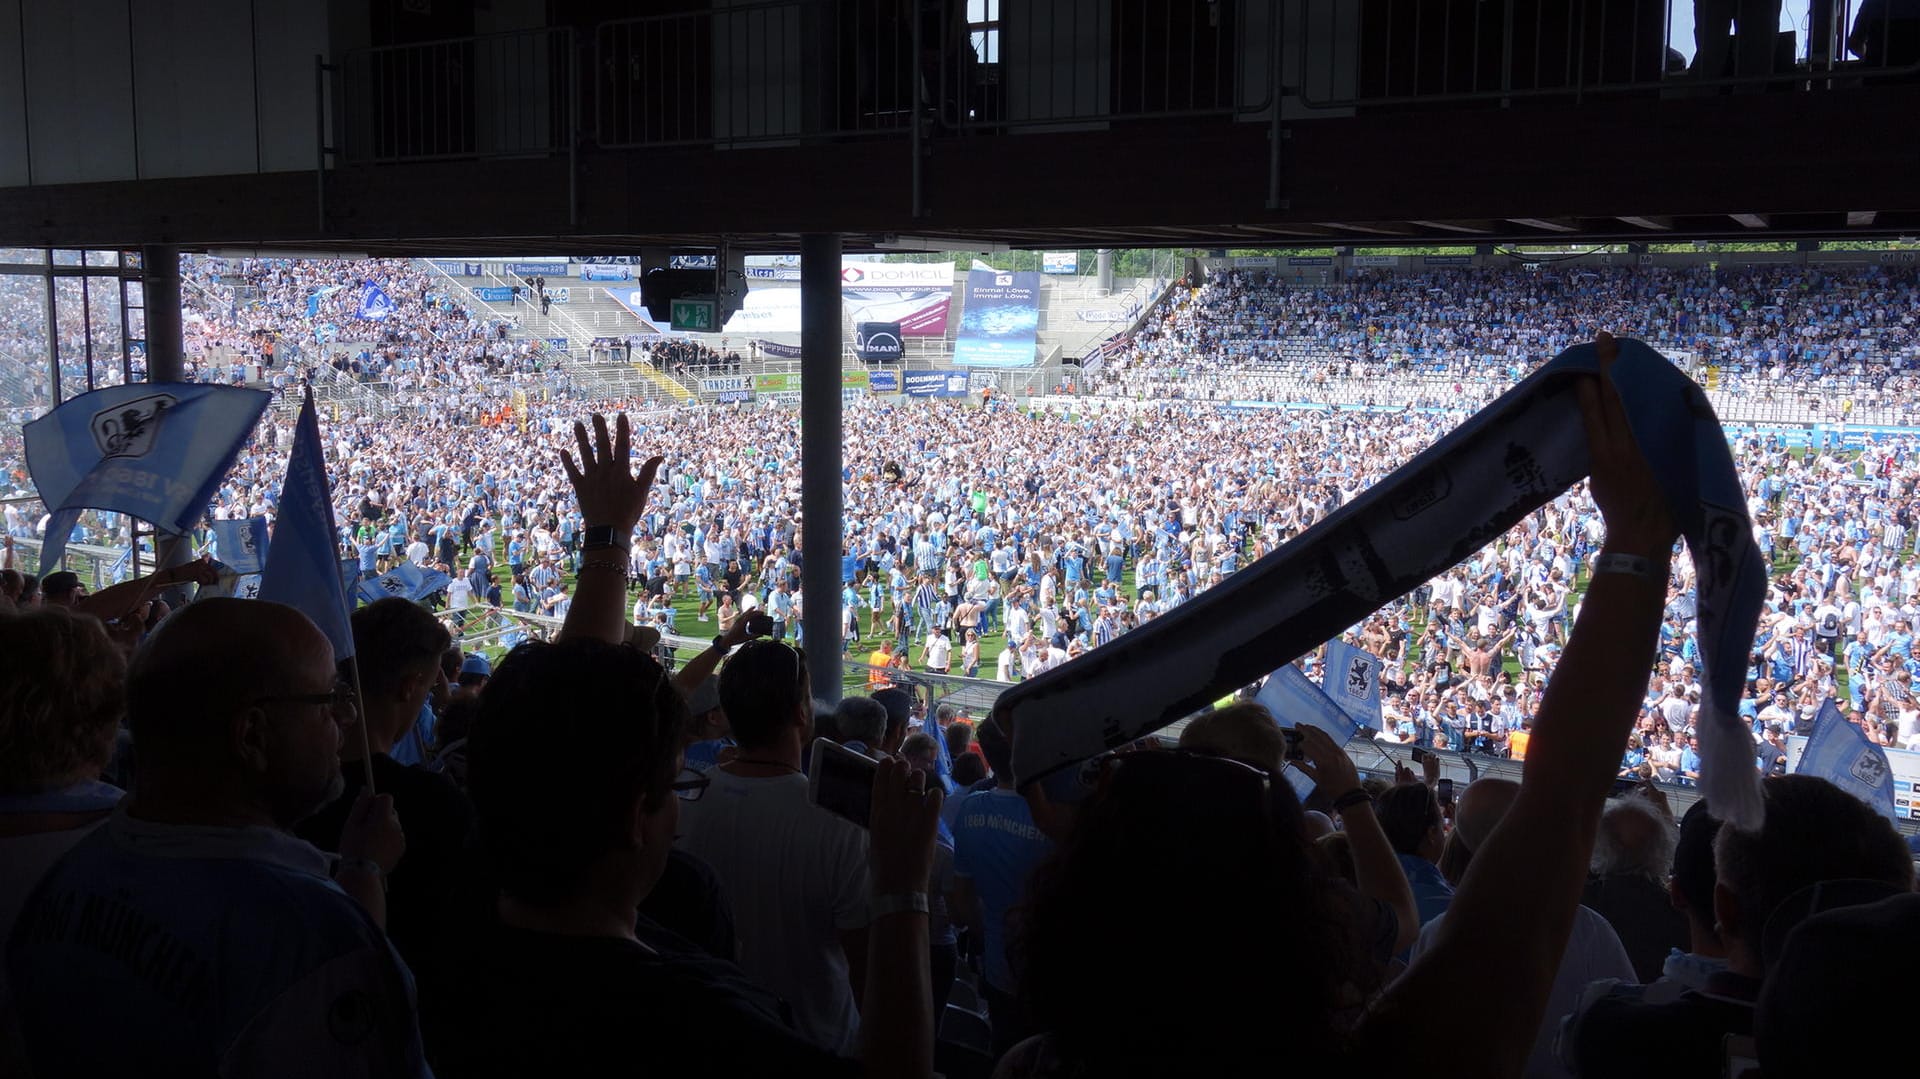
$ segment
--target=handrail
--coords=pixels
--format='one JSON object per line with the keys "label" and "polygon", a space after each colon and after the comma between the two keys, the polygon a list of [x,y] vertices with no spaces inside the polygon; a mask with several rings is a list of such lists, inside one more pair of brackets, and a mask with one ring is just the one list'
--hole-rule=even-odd
{"label": "handrail", "polygon": [[[1307,110],[1343,110],[1359,107],[1492,103],[1506,105],[1517,100],[1603,96],[1761,91],[1778,87],[1833,88],[1850,82],[1903,78],[1920,74],[1920,61],[1904,64],[1840,59],[1851,50],[1843,30],[1856,22],[1851,2],[1835,9],[1825,42],[1815,42],[1810,27],[1808,54],[1779,69],[1740,74],[1737,67],[1760,53],[1775,68],[1781,31],[1758,33],[1765,43],[1736,56],[1747,37],[1728,26],[1730,45],[1715,46],[1711,60],[1731,61],[1736,74],[1705,76],[1687,68],[1672,69],[1673,0],[1664,3],[1657,27],[1640,21],[1648,0],[1577,0],[1563,5],[1535,4],[1522,13],[1514,0],[1478,4],[1473,24],[1456,26],[1447,7],[1403,0],[1372,9],[1386,14],[1386,27],[1368,26],[1363,8],[1346,0],[1302,0],[1304,22],[1349,27],[1348,47],[1331,59],[1312,51],[1331,43],[1302,36],[1289,43],[1291,62],[1303,72],[1317,63],[1327,75],[1302,78],[1292,100]],[[1470,89],[1418,90],[1424,74],[1427,83],[1469,81]],[[1374,79],[1387,88],[1411,82],[1416,88],[1408,93],[1368,92]],[[1893,19],[1888,5],[1879,31],[1885,41]],[[1497,7],[1496,22],[1479,18],[1479,11]],[[1335,82],[1351,85],[1351,93],[1336,93]],[[1604,77],[1624,66],[1626,78]],[[1695,68],[1709,51],[1703,47],[1694,58]],[[1520,70],[1530,52],[1532,71]],[[1405,13],[1396,29],[1394,11]],[[1495,85],[1481,85],[1485,74]]]}

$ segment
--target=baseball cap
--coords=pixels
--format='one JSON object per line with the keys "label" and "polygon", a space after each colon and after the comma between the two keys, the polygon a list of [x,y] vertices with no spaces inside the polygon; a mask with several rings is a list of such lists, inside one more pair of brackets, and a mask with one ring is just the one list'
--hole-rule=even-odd
{"label": "baseball cap", "polygon": [[80,581],[78,575],[71,571],[60,571],[47,575],[41,582],[41,593],[47,596],[64,595],[79,587]]}
{"label": "baseball cap", "polygon": [[484,655],[477,653],[468,653],[463,661],[459,672],[461,676],[477,675],[483,677],[491,677],[491,664]]}

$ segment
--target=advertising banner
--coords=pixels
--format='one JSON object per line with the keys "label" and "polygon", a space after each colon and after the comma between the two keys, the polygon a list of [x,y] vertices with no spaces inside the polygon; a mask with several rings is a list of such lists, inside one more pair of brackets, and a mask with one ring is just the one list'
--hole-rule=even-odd
{"label": "advertising banner", "polygon": [[951,288],[953,281],[954,263],[880,263],[844,261],[841,275],[843,288],[895,289],[902,288]]}
{"label": "advertising banner", "polygon": [[1296,256],[1287,258],[1287,265],[1291,267],[1330,267],[1333,263],[1333,259],[1329,256]]}
{"label": "advertising banner", "polygon": [[757,394],[797,392],[801,389],[801,377],[796,373],[771,373],[752,375],[752,390]]}
{"label": "advertising banner", "polygon": [[939,397],[966,397],[969,391],[967,372],[958,371],[906,371],[904,375],[904,392],[910,396]]}
{"label": "advertising banner", "polygon": [[1278,264],[1275,256],[1242,256],[1234,259],[1234,266],[1242,268],[1273,268]]}
{"label": "advertising banner", "polygon": [[1140,301],[1136,298],[1128,301],[1123,307],[1112,307],[1077,308],[1075,314],[1079,321],[1090,323],[1129,322],[1140,313],[1141,307]]}
{"label": "advertising banner", "polygon": [[888,370],[870,372],[869,390],[874,393],[898,393],[900,389],[900,372]]}
{"label": "advertising banner", "polygon": [[582,281],[624,281],[632,279],[632,268],[624,265],[605,265],[584,267],[579,276]]}
{"label": "advertising banner", "polygon": [[945,336],[952,299],[954,263],[904,264],[844,262],[842,272],[843,299],[847,316],[852,322],[898,322],[901,336]]}
{"label": "advertising banner", "polygon": [[568,272],[569,264],[565,262],[524,262],[520,263],[506,263],[506,270],[510,275],[522,277],[541,276],[565,276]]}
{"label": "advertising banner", "polygon": [[747,266],[744,273],[749,279],[787,281],[800,281],[801,273],[799,267],[771,266]]}
{"label": "advertising banner", "polygon": [[561,352],[565,352],[569,351],[570,343],[568,338],[564,337],[552,337],[545,339],[547,343],[553,349]]}
{"label": "advertising banner", "polygon": [[571,297],[571,291],[569,287],[547,288],[545,294],[548,300],[554,304],[561,304],[570,303]]}
{"label": "advertising banner", "polygon": [[1423,256],[1424,266],[1471,266],[1473,256],[1467,255],[1431,255]]}
{"label": "advertising banner", "polygon": [[762,340],[759,344],[760,351],[765,356],[777,358],[798,359],[801,355],[801,346]]}
{"label": "advertising banner", "polygon": [[513,288],[506,286],[486,286],[472,289],[473,293],[483,302],[494,303],[510,301],[513,297]]}
{"label": "advertising banner", "polygon": [[1042,252],[1042,272],[1046,274],[1077,274],[1077,250],[1066,252]]}
{"label": "advertising banner", "polygon": [[843,371],[841,381],[843,389],[867,390],[870,385],[870,377],[867,371]]}
{"label": "advertising banner", "polygon": [[856,324],[854,352],[862,359],[871,362],[892,362],[900,360],[904,353],[900,324],[896,322],[862,322]]}
{"label": "advertising banner", "polygon": [[703,377],[699,379],[700,390],[705,393],[716,393],[749,389],[751,384],[749,376],[741,375],[719,376]]}
{"label": "advertising banner", "polygon": [[1036,362],[1039,274],[1031,271],[1011,272],[977,268],[969,271],[959,334],[955,343],[954,364],[964,366],[1026,367]]}
{"label": "advertising banner", "polygon": [[1352,266],[1358,268],[1391,268],[1398,267],[1400,263],[1400,257],[1390,255],[1376,256],[1354,256],[1349,260]]}
{"label": "advertising banner", "polygon": [[730,404],[747,403],[755,400],[752,392],[748,390],[734,390],[718,393],[714,399],[717,404]]}
{"label": "advertising banner", "polygon": [[776,333],[798,334],[801,330],[801,291],[793,288],[770,288],[766,289],[749,289],[742,308],[727,319],[721,331],[730,334],[750,335]]}

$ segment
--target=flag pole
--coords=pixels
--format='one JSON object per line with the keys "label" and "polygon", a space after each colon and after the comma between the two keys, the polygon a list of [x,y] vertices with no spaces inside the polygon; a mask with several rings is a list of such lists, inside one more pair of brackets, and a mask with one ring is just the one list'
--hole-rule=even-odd
{"label": "flag pole", "polygon": [[374,776],[371,764],[370,736],[368,732],[367,714],[359,669],[357,649],[356,654],[348,660],[355,703],[357,724],[360,734],[365,790],[370,795],[376,793]]}

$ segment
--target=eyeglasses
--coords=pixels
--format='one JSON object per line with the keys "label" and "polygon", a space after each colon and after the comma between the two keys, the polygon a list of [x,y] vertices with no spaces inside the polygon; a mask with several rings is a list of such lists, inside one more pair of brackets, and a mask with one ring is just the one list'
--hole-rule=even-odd
{"label": "eyeglasses", "polygon": [[670,790],[682,801],[691,802],[700,800],[710,783],[710,776],[692,768],[682,768],[670,786]]}
{"label": "eyeglasses", "polygon": [[328,706],[338,714],[350,714],[354,711],[355,695],[353,687],[345,682],[340,682],[328,693],[274,695],[255,698],[249,703],[255,705],[285,703],[293,703]]}

